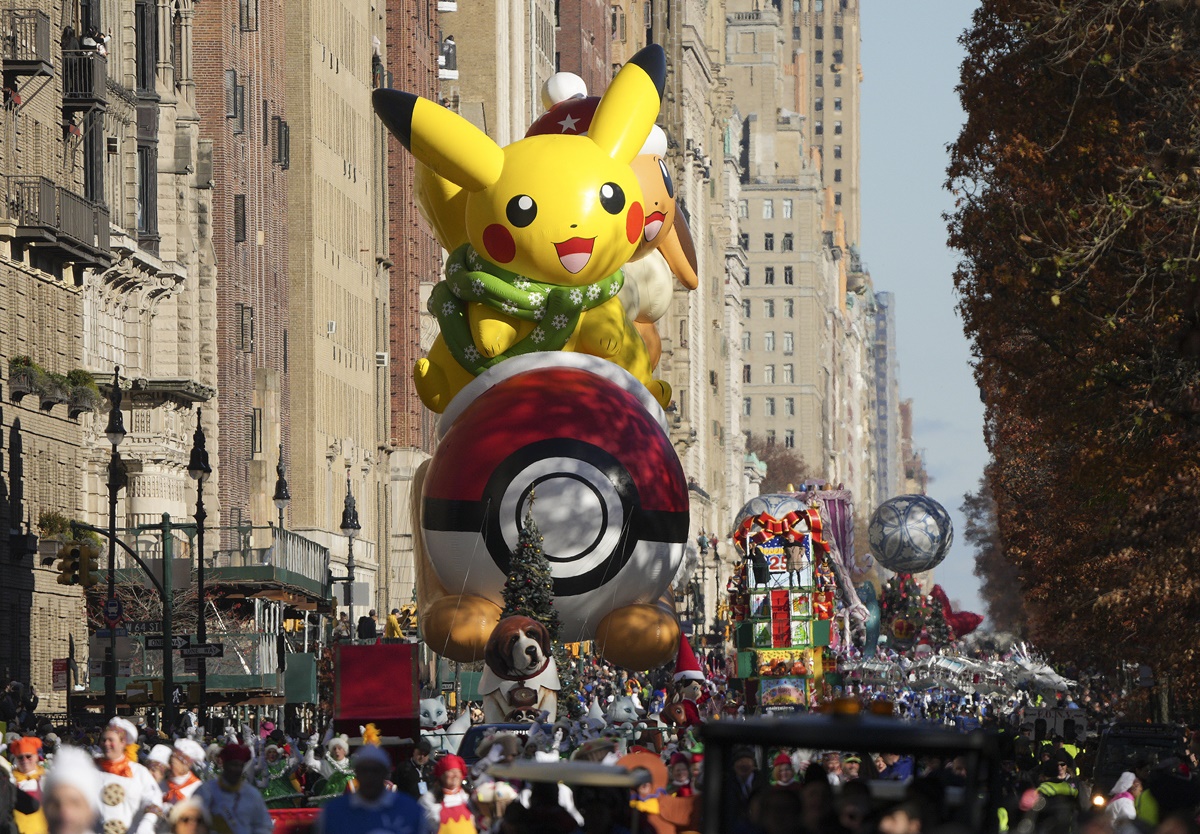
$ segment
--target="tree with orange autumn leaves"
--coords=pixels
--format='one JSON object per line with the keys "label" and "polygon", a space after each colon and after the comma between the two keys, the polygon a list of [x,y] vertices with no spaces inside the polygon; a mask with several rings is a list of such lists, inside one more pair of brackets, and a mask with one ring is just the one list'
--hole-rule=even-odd
{"label": "tree with orange autumn leaves", "polygon": [[956,201],[949,222],[950,242],[963,256],[954,277],[966,333],[973,342],[976,376],[986,407],[985,435],[993,458],[987,472],[1002,552],[1024,597],[1025,634],[1061,661],[1142,661],[1175,682],[1175,693],[1200,700],[1200,329],[1200,4],[1193,0],[983,0],[962,40],[967,50],[958,91],[968,119],[952,149],[947,181]]}

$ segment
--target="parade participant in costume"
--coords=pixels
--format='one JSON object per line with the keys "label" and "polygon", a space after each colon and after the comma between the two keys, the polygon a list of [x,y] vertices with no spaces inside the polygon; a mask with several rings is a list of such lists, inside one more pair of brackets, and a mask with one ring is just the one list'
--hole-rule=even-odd
{"label": "parade participant in costume", "polygon": [[693,651],[685,636],[681,635],[677,661],[673,677],[672,691],[662,712],[663,720],[681,729],[695,726],[701,723],[700,705],[706,696],[705,677]]}
{"label": "parade participant in costume", "polygon": [[669,770],[670,778],[669,793],[674,796],[689,797],[696,795],[692,783],[691,758],[688,754],[681,752],[675,752],[669,760]]}
{"label": "parade participant in costume", "polygon": [[57,752],[54,770],[48,773],[43,781],[43,805],[49,834],[93,834],[99,827],[100,799],[103,787],[100,774],[89,755],[82,750],[72,747],[65,747]]}
{"label": "parade participant in costume", "polygon": [[[25,737],[16,740],[8,745],[8,752],[12,759],[12,777],[18,789],[39,803],[42,799],[42,784],[46,771],[39,761],[39,755],[43,746],[41,740],[35,737]],[[48,829],[43,810],[39,809],[29,814],[15,811],[14,818],[19,834],[42,834]]]}
{"label": "parade participant in costume", "polygon": [[343,793],[354,777],[353,767],[349,755],[349,743],[347,735],[341,735],[331,738],[326,744],[326,756],[321,760],[316,759],[314,748],[309,748],[305,764],[317,773],[326,781],[321,795],[335,795]]}
{"label": "parade participant in costume", "polygon": [[154,834],[162,813],[162,791],[147,768],[135,761],[138,731],[130,721],[118,717],[111,720],[101,736],[101,755],[95,763],[101,772],[101,822],[104,834],[125,834],[130,831],[140,834]]}
{"label": "parade participant in costume", "polygon": [[469,795],[462,782],[468,769],[465,761],[457,755],[449,754],[439,759],[434,769],[435,782],[431,790],[421,797],[420,803],[426,814],[430,832],[437,834],[476,834],[475,818],[469,803]]}
{"label": "parade participant in costume", "polygon": [[295,763],[286,750],[275,744],[268,744],[265,748],[263,756],[257,763],[255,783],[262,793],[264,800],[268,801],[282,797],[290,797],[303,791],[295,775]]}
{"label": "parade participant in costume", "polygon": [[155,744],[145,759],[144,764],[161,788],[167,775],[169,760],[172,754],[172,748],[163,744]]}
{"label": "parade participant in costume", "polygon": [[203,781],[195,771],[204,766],[206,759],[205,750],[200,744],[188,737],[176,741],[168,764],[169,770],[164,789],[164,803],[169,807],[192,797]]}
{"label": "parade participant in costume", "polygon": [[207,834],[211,826],[211,818],[205,805],[198,799],[194,797],[184,800],[172,806],[167,815],[167,820],[171,834]]}
{"label": "parade participant in costume", "polygon": [[386,751],[376,745],[364,745],[355,753],[352,762],[356,777],[357,791],[331,799],[324,807],[317,823],[318,834],[340,834],[344,832],[363,832],[405,834],[418,834],[426,830],[424,811],[416,801],[406,794],[387,789],[387,777],[391,770],[391,763]]}
{"label": "parade participant in costume", "polygon": [[221,767],[220,775],[216,780],[204,783],[197,790],[195,795],[208,809],[212,821],[210,829],[218,834],[273,834],[274,823],[260,792],[244,779],[245,769],[251,758],[251,750],[241,743],[231,743],[222,750],[219,756]]}
{"label": "parade participant in costume", "polygon": [[772,786],[776,788],[798,789],[802,786],[795,779],[795,771],[791,757],[783,752],[779,752],[772,762]]}
{"label": "parade participant in costume", "polygon": [[1121,774],[1111,790],[1109,803],[1105,809],[1105,815],[1109,822],[1115,826],[1122,821],[1134,821],[1137,817],[1135,803],[1138,796],[1141,792],[1141,783],[1133,773],[1128,771]]}

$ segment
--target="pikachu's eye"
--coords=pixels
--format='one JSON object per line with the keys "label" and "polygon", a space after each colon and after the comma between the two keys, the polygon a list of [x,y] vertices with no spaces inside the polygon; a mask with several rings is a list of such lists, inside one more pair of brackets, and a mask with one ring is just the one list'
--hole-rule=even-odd
{"label": "pikachu's eye", "polygon": [[535,202],[529,195],[518,195],[510,200],[506,208],[506,217],[514,227],[522,228],[529,226],[537,216],[537,207]]}
{"label": "pikachu's eye", "polygon": [[615,183],[609,182],[601,186],[599,193],[600,202],[603,208],[609,213],[615,215],[621,212],[625,206],[625,196],[623,190]]}
{"label": "pikachu's eye", "polygon": [[660,158],[658,162],[668,198],[673,198],[674,194],[673,187],[673,182],[669,172],[663,160]]}

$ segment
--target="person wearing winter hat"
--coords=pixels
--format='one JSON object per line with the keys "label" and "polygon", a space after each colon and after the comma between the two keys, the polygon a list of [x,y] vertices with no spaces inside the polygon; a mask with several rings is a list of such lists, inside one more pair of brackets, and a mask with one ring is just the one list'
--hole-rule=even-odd
{"label": "person wearing winter hat", "polygon": [[469,803],[469,794],[463,784],[467,769],[465,761],[457,755],[449,754],[439,759],[434,768],[434,784],[431,790],[421,797],[420,804],[425,813],[430,834],[472,834],[475,830],[475,817]]}
{"label": "person wearing winter hat", "polygon": [[169,770],[165,783],[164,802],[167,806],[172,806],[192,797],[202,782],[195,771],[204,765],[206,758],[205,750],[200,744],[190,739],[184,738],[176,741],[168,764]]}
{"label": "person wearing winter hat", "polygon": [[43,806],[49,834],[90,834],[97,831],[101,806],[100,801],[103,785],[100,774],[88,753],[76,747],[63,747],[57,752],[54,770],[46,775],[43,784]]}
{"label": "person wearing winter hat", "polygon": [[668,767],[670,782],[667,789],[672,796],[687,797],[695,795],[695,791],[693,787],[691,770],[692,760],[688,754],[683,752],[676,752],[669,758]]}
{"label": "person wearing winter hat", "polygon": [[1110,792],[1110,799],[1104,814],[1111,824],[1115,827],[1122,821],[1134,821],[1137,817],[1135,803],[1142,790],[1142,784],[1134,773],[1126,771],[1120,775]]}
{"label": "person wearing winter hat", "polygon": [[207,809],[199,799],[192,797],[181,801],[172,806],[167,816],[167,822],[170,827],[171,834],[201,834],[208,831],[212,821]]}
{"label": "person wearing winter hat", "polygon": [[[296,763],[285,748],[273,743],[265,747],[262,758],[258,760],[255,783],[262,793],[265,800],[269,803],[274,799],[285,797],[293,798],[296,794],[303,793],[295,774]],[[282,807],[277,804],[271,807]]]}
{"label": "person wearing winter hat", "polygon": [[352,757],[356,778],[357,788],[355,792],[337,797],[326,803],[317,822],[316,831],[320,834],[337,834],[356,831],[399,834],[422,831],[425,827],[424,811],[415,799],[405,793],[388,788],[387,777],[391,770],[391,761],[386,751],[377,745],[365,744]]}
{"label": "person wearing winter hat", "polygon": [[214,830],[229,834],[273,834],[274,822],[260,792],[244,778],[246,768],[253,755],[248,747],[239,743],[230,743],[223,748],[220,755],[221,772],[217,779],[200,785],[194,795],[208,808]]}
{"label": "person wearing winter hat", "polygon": [[799,789],[800,785],[795,779],[795,770],[791,757],[783,752],[779,752],[772,761],[772,785],[777,788],[792,788]]}
{"label": "person wearing winter hat", "polygon": [[305,760],[306,766],[317,773],[326,782],[320,795],[341,795],[354,777],[353,767],[349,755],[349,741],[346,735],[336,735],[326,742],[326,756],[321,759],[316,759],[314,747],[310,747]]}
{"label": "person wearing winter hat", "polygon": [[130,831],[139,834],[154,834],[162,814],[162,791],[154,777],[145,766],[133,760],[136,750],[138,730],[129,720],[117,717],[111,720],[101,735],[101,755],[95,762],[101,773],[101,824],[107,834],[125,834]]}
{"label": "person wearing winter hat", "polygon": [[[43,745],[40,739],[32,735],[12,741],[8,746],[8,753],[12,760],[12,778],[17,788],[37,802],[41,802],[42,784],[46,771],[39,760]],[[13,812],[19,834],[43,834],[46,830],[46,820],[40,808],[31,813]]]}

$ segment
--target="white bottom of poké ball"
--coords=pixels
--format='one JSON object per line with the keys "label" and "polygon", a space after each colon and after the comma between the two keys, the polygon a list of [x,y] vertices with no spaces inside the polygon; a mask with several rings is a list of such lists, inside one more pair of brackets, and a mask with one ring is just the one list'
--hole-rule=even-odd
{"label": "white bottom of pok\u00e9 ball", "polygon": [[448,592],[500,601],[507,572],[501,567],[518,544],[520,523],[534,493],[533,511],[556,584],[556,605],[563,623],[563,641],[592,640],[600,623],[616,609],[637,604],[656,606],[682,562],[688,531],[687,482],[670,441],[665,413],[646,388],[625,370],[605,360],[581,353],[535,353],[507,360],[470,382],[452,401],[438,424],[439,443],[422,490],[422,528],[431,564]]}

